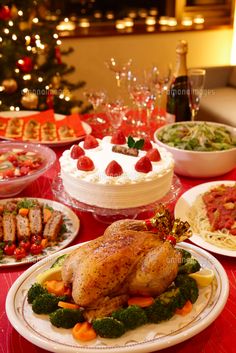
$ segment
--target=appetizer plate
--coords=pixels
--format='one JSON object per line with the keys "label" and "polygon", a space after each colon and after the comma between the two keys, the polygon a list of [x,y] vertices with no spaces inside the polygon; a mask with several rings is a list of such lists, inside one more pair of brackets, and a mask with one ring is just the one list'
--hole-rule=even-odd
{"label": "appetizer plate", "polygon": [[229,288],[227,275],[219,262],[211,255],[205,251],[193,245],[181,242],[180,247],[191,252],[194,257],[200,262],[201,266],[211,268],[214,272],[215,276],[213,282],[207,287],[201,288],[199,292],[199,297],[195,304],[191,313],[183,317],[179,315],[175,315],[168,321],[158,324],[147,324],[137,329],[126,332],[122,337],[115,339],[111,339],[97,338],[92,341],[84,343],[77,341],[73,337],[70,329],[66,329],[56,328],[51,325],[47,315],[37,315],[33,313],[32,308],[27,301],[27,292],[30,287],[36,280],[36,276],[50,267],[58,256],[72,251],[80,246],[79,244],[64,250],[45,259],[34,265],[22,274],[15,282],[8,293],[6,301],[6,310],[8,318],[15,329],[26,339],[37,346],[52,352],[63,353],[89,353],[94,352],[98,353],[107,352],[111,353],[146,352],[156,351],[176,344],[186,340],[202,331],[216,319],[223,309],[228,297]]}
{"label": "appetizer plate", "polygon": [[[54,147],[61,146],[65,146],[80,140],[84,138],[84,136],[80,136],[78,137],[69,139],[62,141],[46,142],[40,141],[34,142],[37,143],[44,144],[48,146]],[[12,112],[6,111],[8,112],[2,111],[4,112],[0,112],[0,116],[4,118],[5,116],[6,118],[13,117],[24,117],[39,113],[38,111],[23,111],[15,112],[17,111]],[[92,130],[91,126],[85,122],[81,121],[83,122],[81,122],[85,132],[85,134],[90,134]],[[61,114],[55,114],[55,119],[59,121],[65,118],[65,116]],[[8,138],[1,136],[0,135],[0,139],[9,140],[13,140],[15,139]]]}
{"label": "appetizer plate", "polygon": [[[63,234],[63,238],[60,242],[53,246],[46,247],[41,254],[37,255],[32,255],[30,254],[20,260],[16,260],[13,256],[9,256],[5,255],[0,261],[0,267],[8,267],[31,263],[36,262],[62,249],[63,249],[71,243],[77,235],[80,227],[80,221],[76,214],[72,210],[66,206],[60,203],[51,200],[38,198],[27,198],[28,199],[33,199],[37,201],[42,204],[46,204],[51,207],[55,210],[61,211],[63,214],[64,223],[67,229],[67,232]],[[9,198],[7,199],[0,200],[0,206],[11,200],[20,200],[23,198]]]}
{"label": "appetizer plate", "polygon": [[[188,216],[189,211],[191,207],[195,201],[198,196],[208,191],[213,187],[223,184],[227,185],[231,185],[235,184],[235,181],[223,180],[225,181],[217,181],[204,183],[194,187],[190,189],[183,194],[181,196],[178,200],[175,207],[174,213],[176,218],[180,218],[184,221],[189,221]],[[194,233],[189,240],[195,244],[207,250],[218,254],[227,256],[236,257],[236,250],[233,250],[219,247],[206,241],[198,234]]]}

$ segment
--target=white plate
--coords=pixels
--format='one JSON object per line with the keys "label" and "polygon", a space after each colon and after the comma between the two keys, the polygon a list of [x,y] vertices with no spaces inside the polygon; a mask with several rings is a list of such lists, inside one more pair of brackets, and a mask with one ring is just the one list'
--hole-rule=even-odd
{"label": "white plate", "polygon": [[[188,221],[192,225],[187,216],[188,212],[198,196],[204,193],[209,190],[213,187],[223,184],[227,185],[231,185],[235,184],[235,181],[223,180],[225,181],[217,181],[204,183],[194,187],[190,189],[183,194],[181,196],[178,200],[175,207],[174,213],[176,218],[179,218],[184,221]],[[218,254],[227,256],[236,257],[236,250],[224,249],[207,242],[198,234],[194,233],[189,240],[205,249]]]}
{"label": "white plate", "polygon": [[[31,115],[37,114],[40,112],[38,111],[18,111],[20,112],[13,111],[15,112],[7,111],[2,111],[1,113],[0,111],[0,116],[4,118],[15,117],[25,117]],[[38,141],[34,143],[46,144],[45,145],[54,147],[59,146],[64,146],[80,140],[85,136],[81,136],[79,137],[73,138],[62,141],[54,141],[50,142]],[[85,134],[90,134],[92,130],[91,126],[85,122],[81,121],[83,127],[85,132]],[[55,120],[61,120],[65,118],[65,115],[57,114],[55,114]],[[0,139],[9,140],[15,140],[10,138],[9,138],[1,136],[0,135]],[[35,142],[33,141],[29,141],[33,143]],[[19,139],[16,140],[19,141]]]}
{"label": "white plate", "polygon": [[[15,260],[14,256],[8,256],[4,255],[4,256],[0,261],[0,268],[2,267],[19,266],[17,265],[27,264],[38,261],[58,251],[63,249],[71,243],[77,235],[80,227],[80,221],[76,214],[72,210],[66,206],[58,202],[46,199],[37,198],[33,198],[25,197],[28,199],[33,199],[38,200],[38,202],[42,204],[46,204],[54,209],[63,212],[64,224],[66,225],[67,231],[63,236],[63,240],[56,245],[48,247],[44,249],[42,254],[37,255],[33,255],[29,254],[24,258],[20,260]],[[24,198],[9,198],[0,200],[0,205],[5,204],[7,201],[19,199],[19,200]]]}
{"label": "white plate", "polygon": [[181,247],[191,252],[196,257],[203,267],[213,268],[215,277],[211,285],[200,289],[198,299],[194,305],[192,312],[183,317],[175,314],[170,320],[159,324],[148,324],[134,330],[126,332],[122,337],[115,339],[105,339],[99,338],[89,342],[83,343],[75,340],[72,335],[71,329],[57,329],[51,325],[47,315],[37,315],[33,313],[31,306],[27,301],[27,292],[30,287],[36,280],[36,276],[43,271],[49,268],[55,260],[57,256],[72,251],[82,244],[76,245],[50,257],[41,261],[30,268],[21,275],[12,286],[8,293],[6,301],[6,312],[9,320],[15,329],[26,339],[36,345],[48,351],[60,353],[89,353],[94,352],[98,353],[107,352],[111,353],[146,352],[154,351],[169,347],[186,340],[200,332],[208,326],[216,319],[223,309],[228,297],[229,286],[227,276],[221,264],[211,255],[205,251],[193,245],[185,243],[181,243]]}

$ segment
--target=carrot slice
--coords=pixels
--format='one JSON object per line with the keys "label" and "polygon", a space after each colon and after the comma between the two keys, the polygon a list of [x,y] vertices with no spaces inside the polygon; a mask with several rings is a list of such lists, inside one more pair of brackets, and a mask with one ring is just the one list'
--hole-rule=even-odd
{"label": "carrot slice", "polygon": [[186,315],[191,312],[193,306],[191,302],[191,301],[188,300],[185,304],[181,309],[176,309],[175,313],[179,315],[185,316]]}
{"label": "carrot slice", "polygon": [[128,305],[136,305],[140,307],[147,307],[153,304],[154,303],[154,299],[151,297],[132,297],[128,299]]}
{"label": "carrot slice", "polygon": [[84,322],[82,323],[78,323],[73,327],[72,332],[73,337],[78,340],[83,341],[89,341],[95,339],[97,335],[91,324],[88,322]]}
{"label": "carrot slice", "polygon": [[65,302],[63,301],[59,301],[58,304],[59,307],[69,309],[79,309],[80,307],[79,305],[72,303]]}
{"label": "carrot slice", "polygon": [[25,208],[20,208],[18,213],[22,216],[27,216],[29,212],[29,209]]}
{"label": "carrot slice", "polygon": [[49,280],[44,282],[44,286],[45,286],[49,293],[54,294],[57,296],[59,296],[64,295],[65,291],[65,289],[64,282],[62,281],[53,280]]}
{"label": "carrot slice", "polygon": [[46,208],[44,208],[43,211],[43,222],[46,223],[47,223],[52,214],[52,211],[50,209]]}

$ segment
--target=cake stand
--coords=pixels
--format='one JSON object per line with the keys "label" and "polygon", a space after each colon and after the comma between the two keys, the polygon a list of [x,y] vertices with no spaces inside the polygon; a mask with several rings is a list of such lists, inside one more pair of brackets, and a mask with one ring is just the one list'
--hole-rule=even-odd
{"label": "cake stand", "polygon": [[[65,190],[63,184],[60,174],[53,180],[52,186],[52,190],[54,197],[63,203],[77,210],[85,212],[91,212],[96,219],[104,223],[108,223],[109,224],[117,220],[127,218],[134,219],[138,217],[144,218],[141,215],[152,213],[158,208],[161,203],[168,207],[175,201],[181,190],[182,186],[180,181],[178,177],[174,174],[172,184],[170,190],[163,198],[159,199],[154,202],[150,204],[137,207],[122,209],[113,209],[98,207],[93,205],[89,205],[79,201],[70,196]],[[148,215],[149,218],[151,215]]]}

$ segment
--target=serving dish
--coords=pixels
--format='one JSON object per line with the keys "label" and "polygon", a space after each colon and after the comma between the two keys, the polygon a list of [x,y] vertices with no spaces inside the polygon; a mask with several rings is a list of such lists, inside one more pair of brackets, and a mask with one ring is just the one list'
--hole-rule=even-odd
{"label": "serving dish", "polygon": [[236,128],[223,124],[214,123],[210,122],[205,122],[197,121],[195,122],[180,122],[166,125],[156,130],[154,134],[154,139],[156,143],[162,147],[166,148],[173,155],[175,163],[175,167],[174,169],[177,174],[189,177],[199,178],[203,178],[214,177],[222,175],[232,170],[236,165],[236,146],[230,149],[213,151],[186,150],[171,146],[166,143],[162,142],[160,136],[168,129],[172,129],[176,126],[184,126],[188,124],[196,126],[204,126],[204,124],[208,124],[211,127],[222,127],[229,131],[231,135],[236,140]]}
{"label": "serving dish", "polygon": [[214,272],[215,276],[213,282],[207,287],[201,288],[199,297],[191,313],[182,318],[176,315],[168,321],[158,324],[148,324],[134,330],[126,332],[122,337],[115,339],[104,339],[100,338],[86,343],[82,343],[73,339],[70,329],[56,329],[52,327],[46,315],[35,315],[27,301],[27,292],[30,287],[36,280],[37,275],[50,267],[58,256],[69,252],[80,246],[79,244],[63,250],[36,264],[22,274],[16,281],[8,292],[6,303],[6,310],[8,318],[15,329],[25,338],[32,343],[42,348],[52,352],[65,353],[76,353],[81,352],[85,353],[94,352],[99,353],[103,352],[116,353],[139,352],[148,352],[155,351],[169,347],[186,340],[200,332],[212,323],[222,311],[227,300],[229,288],[227,276],[221,264],[211,255],[205,251],[193,245],[185,243],[180,243],[179,247],[190,251],[203,267],[211,268]]}
{"label": "serving dish", "polygon": [[[180,196],[177,202],[174,210],[174,214],[176,218],[180,218],[184,221],[188,221],[191,227],[191,221],[188,216],[190,211],[191,206],[193,205],[199,195],[201,195],[212,188],[223,184],[231,186],[235,184],[235,181],[224,180],[220,181],[217,181],[204,183],[196,186],[190,189]],[[220,247],[206,241],[202,238],[200,234],[193,233],[193,234],[189,240],[193,243],[205,249],[214,253],[226,256],[236,257],[236,250],[229,249]]]}
{"label": "serving dish", "polygon": [[[41,204],[43,204],[53,208],[55,210],[61,211],[63,214],[63,222],[66,227],[66,231],[63,235],[61,241],[54,245],[46,247],[41,254],[37,255],[33,255],[29,254],[25,257],[20,260],[15,260],[14,256],[10,256],[4,255],[0,261],[0,267],[9,267],[21,265],[36,262],[62,249],[66,247],[74,240],[77,235],[79,231],[80,225],[80,221],[76,214],[72,210],[66,206],[60,203],[48,199],[34,198],[26,198],[29,200],[37,200]],[[14,199],[4,199],[0,201],[0,206],[5,204],[5,203]],[[21,198],[17,198],[13,200],[21,200]]]}
{"label": "serving dish", "polygon": [[[45,145],[53,147],[65,146],[66,145],[71,144],[84,138],[84,134],[80,136],[72,137],[65,140],[49,141],[35,141],[35,143],[39,143]],[[6,111],[8,112],[2,111],[4,112],[0,112],[0,117],[7,118],[22,118],[37,114],[40,113],[37,111],[23,111],[15,112],[17,111],[12,112]],[[92,130],[91,126],[88,123],[81,121],[82,126],[85,132],[85,134],[90,134]],[[67,117],[61,114],[54,114],[55,121],[61,121]],[[0,135],[0,139],[9,140],[13,140],[15,139],[8,138]]]}
{"label": "serving dish", "polygon": [[[33,173],[31,174],[8,178],[0,179],[0,198],[12,197],[20,193],[22,190],[52,167],[56,160],[56,155],[53,150],[52,150],[46,146],[44,146],[37,144],[30,143],[1,141],[0,144],[0,154],[7,152],[12,152],[15,150],[20,150],[24,153],[34,153],[42,158],[42,163],[37,169],[33,170]],[[14,167],[14,165],[11,166]]]}

